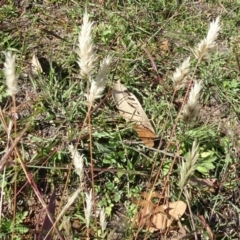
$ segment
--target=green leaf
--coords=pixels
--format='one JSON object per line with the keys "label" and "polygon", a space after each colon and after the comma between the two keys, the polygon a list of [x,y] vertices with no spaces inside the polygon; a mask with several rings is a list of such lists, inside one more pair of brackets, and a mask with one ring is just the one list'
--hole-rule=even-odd
{"label": "green leaf", "polygon": [[203,158],[206,158],[213,155],[215,153],[212,151],[206,151],[208,152],[203,152],[199,155]]}
{"label": "green leaf", "polygon": [[21,224],[20,224],[18,225],[17,225],[15,229],[17,230],[15,231],[21,234],[26,233],[30,230],[28,228]]}
{"label": "green leaf", "polygon": [[202,164],[197,167],[197,170],[202,173],[202,174],[207,175],[209,174],[209,170],[211,170],[215,168],[215,167],[212,163],[208,162],[209,163],[205,163],[203,166]]}
{"label": "green leaf", "polygon": [[208,169],[202,166],[198,166],[197,169],[199,172],[205,175],[208,175],[209,172]]}

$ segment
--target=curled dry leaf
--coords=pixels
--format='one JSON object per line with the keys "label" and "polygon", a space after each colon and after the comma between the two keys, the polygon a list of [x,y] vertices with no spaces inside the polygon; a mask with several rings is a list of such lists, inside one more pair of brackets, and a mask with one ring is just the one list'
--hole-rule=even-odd
{"label": "curled dry leaf", "polygon": [[137,123],[133,125],[134,130],[138,133],[139,136],[146,146],[152,147],[154,144],[153,139],[157,137],[156,136],[155,132],[146,114],[138,100],[135,96],[135,95],[128,91],[126,87],[118,81],[113,85],[113,97],[117,107],[120,113],[125,119],[125,120],[134,122]]}
{"label": "curled dry leaf", "polygon": [[[172,222],[175,220],[179,220],[181,217],[185,212],[187,207],[185,203],[181,201],[175,201],[177,202],[170,203],[167,205],[162,205],[156,208],[155,212],[157,212],[152,218],[151,220],[154,225],[154,227],[150,227],[150,229],[148,230],[153,231],[162,230],[166,228],[171,226]],[[164,214],[162,210],[164,207],[165,209]]]}
{"label": "curled dry leaf", "polygon": [[143,192],[139,195],[141,195],[141,199],[133,199],[133,203],[141,207],[141,209],[137,217],[137,223],[139,227],[145,226],[150,227],[154,227],[154,224],[152,224],[151,219],[155,211],[156,207],[156,204],[152,202],[154,198],[161,198],[161,196],[159,193],[155,192]]}
{"label": "curled dry leaf", "polygon": [[166,54],[170,52],[170,47],[169,42],[166,38],[161,44],[160,46],[160,50],[162,54]]}
{"label": "curled dry leaf", "polygon": [[159,193],[155,192],[142,192],[141,195],[142,199],[139,200],[135,199],[133,201],[134,204],[136,204],[141,207],[140,211],[137,217],[137,223],[138,227],[142,227],[145,226],[148,230],[152,232],[166,229],[166,228],[171,226],[172,222],[175,220],[179,220],[184,213],[185,213],[187,205],[183,202],[182,201],[178,201],[162,205],[159,205],[153,202],[154,198],[157,198],[159,201],[162,197]]}
{"label": "curled dry leaf", "polygon": [[40,63],[36,55],[35,54],[34,52],[31,62],[32,72],[35,74],[42,73],[43,71]]}

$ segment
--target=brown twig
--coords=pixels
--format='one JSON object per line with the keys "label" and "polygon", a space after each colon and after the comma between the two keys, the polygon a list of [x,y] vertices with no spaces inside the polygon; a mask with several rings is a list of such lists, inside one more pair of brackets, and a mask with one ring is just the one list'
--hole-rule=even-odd
{"label": "brown twig", "polygon": [[20,134],[14,141],[10,138],[12,143],[12,144],[9,148],[5,153],[1,159],[0,162],[0,172],[2,171],[4,167],[8,160],[8,158],[9,156],[16,147],[18,143],[22,138],[25,133],[29,127],[30,123],[29,123]]}

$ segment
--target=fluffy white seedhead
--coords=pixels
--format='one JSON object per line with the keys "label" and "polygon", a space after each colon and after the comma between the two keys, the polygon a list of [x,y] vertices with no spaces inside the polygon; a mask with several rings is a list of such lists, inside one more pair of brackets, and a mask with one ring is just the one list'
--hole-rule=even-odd
{"label": "fluffy white seedhead", "polygon": [[192,149],[188,154],[185,160],[182,161],[182,165],[180,171],[180,180],[179,185],[180,189],[184,189],[182,188],[186,185],[189,178],[194,172],[197,167],[197,162],[199,154],[199,145],[196,140],[193,142]]}
{"label": "fluffy white seedhead", "polygon": [[196,81],[195,80],[194,85],[191,89],[190,93],[189,94],[188,104],[192,106],[196,105],[198,103],[199,95],[200,92],[202,87],[200,82]]}
{"label": "fluffy white seedhead", "polygon": [[78,62],[80,69],[80,74],[81,78],[85,79],[89,77],[91,74],[93,70],[94,66],[94,62],[96,59],[96,57],[92,42],[92,28],[93,22],[89,22],[89,15],[86,13],[84,13],[83,20],[82,28],[78,38],[79,42],[78,45],[79,49],[78,54],[79,57]]}
{"label": "fluffy white seedhead", "polygon": [[102,232],[103,234],[105,230],[107,225],[106,218],[105,209],[103,208],[101,208],[100,213],[100,218],[99,216],[100,220],[100,224]]}
{"label": "fluffy white seedhead", "polygon": [[187,83],[187,76],[189,72],[190,64],[190,57],[186,58],[183,63],[177,68],[173,74],[172,79],[175,91],[185,87]]}
{"label": "fluffy white seedhead", "polygon": [[78,174],[80,179],[80,183],[84,182],[83,181],[84,176],[84,172],[83,168],[84,164],[83,161],[84,155],[80,155],[78,151],[75,149],[73,145],[69,145],[69,150],[72,156],[73,160],[73,164],[75,168],[75,172]]}
{"label": "fluffy white seedhead", "polygon": [[197,117],[198,113],[198,104],[199,94],[201,90],[202,87],[201,82],[195,81],[193,86],[190,91],[188,101],[186,105],[184,106],[183,113],[183,117],[186,122],[191,122]]}
{"label": "fluffy white seedhead", "polygon": [[109,67],[111,63],[111,57],[108,56],[101,62],[100,67],[98,73],[96,77],[96,80],[93,80],[91,83],[89,94],[87,94],[87,99],[90,104],[93,104],[94,100],[102,97],[103,92],[106,86],[106,77]]}
{"label": "fluffy white seedhead", "polygon": [[206,59],[208,56],[210,52],[212,52],[216,45],[216,42],[215,42],[218,36],[220,29],[220,17],[218,16],[215,21],[211,22],[210,25],[207,35],[207,37],[200,42],[194,50],[194,54],[197,59]]}
{"label": "fluffy white seedhead", "polygon": [[10,96],[14,96],[17,94],[18,90],[17,81],[17,77],[15,71],[15,55],[11,55],[13,54],[10,52],[6,52],[5,55],[4,72],[6,78],[7,92]]}
{"label": "fluffy white seedhead", "polygon": [[86,207],[84,208],[85,216],[86,223],[86,227],[89,228],[91,215],[92,213],[93,202],[92,195],[92,188],[89,193],[90,194],[86,193],[85,194],[86,200],[85,198],[86,203]]}
{"label": "fluffy white seedhead", "polygon": [[215,46],[215,42],[218,36],[220,29],[220,17],[218,16],[215,21],[214,21],[210,23],[210,27],[208,32],[207,37],[206,39],[210,48],[213,48]]}

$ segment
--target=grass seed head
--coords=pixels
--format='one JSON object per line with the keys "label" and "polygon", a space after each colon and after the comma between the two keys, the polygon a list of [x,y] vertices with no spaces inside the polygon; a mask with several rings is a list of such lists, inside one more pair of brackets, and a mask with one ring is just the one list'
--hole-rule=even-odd
{"label": "grass seed head", "polygon": [[183,160],[182,165],[180,171],[180,179],[179,186],[181,190],[183,189],[189,179],[189,178],[194,172],[197,167],[197,162],[199,154],[199,145],[196,140],[193,142],[192,149],[188,154],[186,158],[185,163]]}
{"label": "grass seed head", "polygon": [[89,78],[93,70],[94,66],[94,61],[96,60],[96,56],[92,42],[92,28],[93,22],[89,22],[89,15],[86,13],[84,13],[83,20],[82,28],[78,39],[78,45],[79,49],[78,54],[79,57],[78,62],[80,69],[80,74],[81,78],[85,79]]}
{"label": "grass seed head", "polygon": [[83,184],[81,184],[77,190],[69,197],[67,202],[62,209],[56,220],[56,222],[62,217],[73,203],[79,195],[81,191],[82,193],[83,189]]}
{"label": "grass seed head", "polygon": [[14,96],[17,94],[18,90],[17,81],[17,77],[15,71],[15,60],[16,56],[14,54],[13,56],[11,52],[6,52],[5,55],[4,72],[6,79],[7,91],[8,95],[13,96]]}
{"label": "grass seed head", "polygon": [[197,117],[198,113],[198,108],[199,110],[198,104],[199,94],[201,90],[202,86],[201,87],[201,82],[196,81],[195,80],[194,85],[191,89],[190,93],[189,94],[188,102],[187,103],[184,107],[183,112],[183,117],[184,121],[191,123],[189,122],[191,122]]}
{"label": "grass seed head", "polygon": [[187,83],[187,79],[186,79],[189,72],[190,62],[190,57],[186,58],[183,63],[177,68],[173,74],[172,79],[174,85],[174,89],[177,90],[178,90],[185,87]]}
{"label": "grass seed head", "polygon": [[91,85],[89,94],[87,94],[87,99],[90,104],[94,104],[92,103],[96,100],[95,99],[102,97],[103,92],[106,86],[106,77],[108,70],[109,67],[111,63],[111,57],[108,56],[101,62],[99,70],[97,74],[96,79],[91,82]]}
{"label": "grass seed head", "polygon": [[83,181],[84,176],[83,165],[84,165],[83,163],[83,159],[84,155],[80,155],[78,151],[77,152],[77,148],[76,150],[73,145],[69,145],[69,150],[72,156],[73,160],[73,164],[75,168],[75,172],[79,175],[80,181],[81,184]]}
{"label": "grass seed head", "polygon": [[100,217],[99,215],[100,220],[100,224],[102,232],[103,234],[105,230],[107,225],[106,218],[105,209],[103,208],[101,208],[100,213]]}
{"label": "grass seed head", "polygon": [[86,200],[85,198],[86,203],[86,207],[84,209],[86,223],[86,227],[89,228],[91,215],[92,213],[93,202],[92,195],[92,188],[89,193],[90,194],[86,193],[85,192]]}
{"label": "grass seed head", "polygon": [[202,40],[197,46],[194,50],[193,52],[195,56],[198,60],[205,59],[206,59],[209,57],[209,53],[213,51],[216,46],[216,42],[215,42],[218,36],[220,29],[220,17],[218,16],[215,21],[211,22],[210,25],[207,35],[207,37]]}

